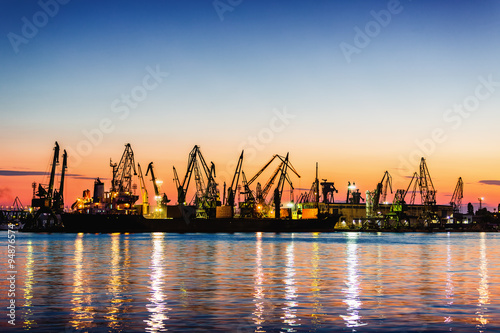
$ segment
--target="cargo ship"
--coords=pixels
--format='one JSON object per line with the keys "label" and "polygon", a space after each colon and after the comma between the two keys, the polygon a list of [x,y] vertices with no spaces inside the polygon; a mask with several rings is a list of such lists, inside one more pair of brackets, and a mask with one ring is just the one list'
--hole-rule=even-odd
{"label": "cargo ship", "polygon": [[109,214],[93,215],[73,213],[66,213],[61,216],[64,228],[60,231],[74,233],[116,233],[163,232],[186,233],[224,233],[247,232],[333,232],[337,221],[334,217],[324,219],[296,220],[274,219],[249,219],[229,218],[207,219],[194,218],[194,219],[175,218],[167,219],[154,219],[145,217],[141,215],[129,215]]}

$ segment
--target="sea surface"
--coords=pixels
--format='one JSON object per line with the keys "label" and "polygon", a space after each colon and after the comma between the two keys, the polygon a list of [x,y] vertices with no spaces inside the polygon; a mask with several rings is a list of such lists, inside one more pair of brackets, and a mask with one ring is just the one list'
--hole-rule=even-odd
{"label": "sea surface", "polygon": [[294,233],[174,234],[163,233],[125,234],[49,234],[15,233],[15,326],[8,323],[11,282],[9,278],[7,231],[0,233],[1,260],[0,271],[0,331],[67,332],[408,332],[500,332],[500,233]]}

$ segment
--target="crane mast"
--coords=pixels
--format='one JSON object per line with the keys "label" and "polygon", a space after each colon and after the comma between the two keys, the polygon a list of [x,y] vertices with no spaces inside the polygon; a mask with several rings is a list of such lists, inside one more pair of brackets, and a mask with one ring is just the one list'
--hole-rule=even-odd
{"label": "crane mast", "polygon": [[459,213],[461,208],[463,196],[463,181],[461,177],[459,177],[453,194],[450,203],[453,207],[453,211],[457,213]]}
{"label": "crane mast", "polygon": [[227,195],[226,204],[229,206],[234,207],[235,205],[235,200],[236,190],[242,170],[243,157],[244,151],[242,151],[240,156],[238,160],[234,175],[233,176],[231,184],[227,190]]}
{"label": "crane mast", "polygon": [[63,160],[62,164],[61,173],[60,186],[58,191],[54,191],[54,206],[56,211],[61,212],[64,210],[64,190],[65,174],[67,167],[67,154],[66,150],[64,150],[63,155]]}
{"label": "crane mast", "polygon": [[422,203],[427,206],[436,204],[436,191],[433,185],[433,183],[425,160],[422,156],[421,160],[420,169],[419,183]]}
{"label": "crane mast", "polygon": [[385,203],[387,198],[387,192],[389,188],[392,195],[393,192],[392,189],[392,177],[387,170],[386,170],[382,179],[380,183],[381,187],[381,192],[380,203]]}
{"label": "crane mast", "polygon": [[53,160],[52,164],[50,177],[48,189],[48,196],[49,198],[53,198],[55,177],[56,166],[59,162],[59,153],[60,149],[57,141],[55,144]]}
{"label": "crane mast", "polygon": [[148,214],[149,212],[149,199],[148,194],[143,176],[142,170],[140,166],[140,164],[138,164],[138,174],[141,187],[142,199],[143,197],[142,204],[142,213],[144,214]]}
{"label": "crane mast", "polygon": [[278,184],[274,192],[275,219],[279,219],[281,218],[280,213],[281,201],[283,189],[287,174],[288,162],[288,160],[289,154],[287,153],[284,163],[282,163],[281,173],[280,178],[278,182]]}

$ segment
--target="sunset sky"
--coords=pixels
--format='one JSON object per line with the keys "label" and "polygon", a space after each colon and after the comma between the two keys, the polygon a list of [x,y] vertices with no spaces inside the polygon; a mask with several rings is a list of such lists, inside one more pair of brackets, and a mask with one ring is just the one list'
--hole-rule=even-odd
{"label": "sunset sky", "polygon": [[[441,204],[448,203],[459,176],[464,179],[464,203],[473,202],[478,207],[478,197],[485,197],[484,204],[491,210],[500,203],[500,157],[498,152],[500,112],[500,2],[496,1],[256,1],[252,0],[156,1],[4,0],[0,2],[0,62],[0,139],[0,205],[11,205],[17,195],[25,205],[31,203],[31,182],[48,182],[43,175],[49,168],[55,140],[70,156],[65,195],[67,207],[87,188],[92,189],[94,177],[104,178],[108,189],[111,172],[109,158],[118,163],[126,143],[130,143],[143,171],[152,160],[172,203],[176,201],[172,165],[184,175],[190,149],[199,144],[206,160],[215,162],[220,190],[231,175],[241,150],[245,149],[244,172],[251,178],[274,154],[289,155],[301,178],[291,177],[297,190],[309,188],[314,179],[315,163],[319,163],[320,179],[332,180],[340,191],[336,199],[343,202],[348,181],[355,182],[361,192],[374,189],[387,169],[392,175],[395,189],[406,188],[423,155],[426,159]],[[260,181],[265,182],[270,174],[264,174]],[[148,179],[151,199],[153,189]]]}

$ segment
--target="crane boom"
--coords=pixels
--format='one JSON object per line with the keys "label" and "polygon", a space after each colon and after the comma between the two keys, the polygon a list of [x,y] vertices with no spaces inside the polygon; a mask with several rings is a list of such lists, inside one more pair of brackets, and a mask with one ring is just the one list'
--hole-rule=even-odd
{"label": "crane boom", "polygon": [[55,172],[57,163],[59,163],[59,152],[60,150],[58,142],[55,142],[55,144],[53,160],[52,164],[50,177],[48,189],[48,197],[51,198],[53,197],[55,177]]}
{"label": "crane boom", "polygon": [[404,192],[402,196],[402,198],[403,202],[405,198],[413,183],[413,186],[411,195],[409,203],[410,205],[414,205],[415,203],[417,188],[417,187],[419,183],[419,176],[417,172],[414,172],[414,173],[406,191]]}
{"label": "crane boom", "polygon": [[275,154],[258,172],[246,183],[249,185],[251,185],[262,173],[274,160],[274,159],[278,157],[279,156]]}
{"label": "crane boom", "polygon": [[278,182],[278,184],[274,192],[275,215],[275,218],[279,219],[280,217],[281,198],[284,185],[286,178],[288,166],[288,160],[289,154],[287,153],[286,157],[282,165],[280,178]]}
{"label": "crane boom", "polygon": [[141,187],[141,191],[143,199],[143,214],[144,212],[149,213],[147,212],[147,208],[149,205],[149,199],[148,194],[145,183],[140,165],[139,163],[138,165],[138,175]]}
{"label": "crane boom", "polygon": [[271,176],[268,181],[265,185],[263,190],[262,190],[259,198],[257,198],[259,201],[264,202],[268,194],[278,175],[282,168],[283,164],[283,161],[275,170]]}
{"label": "crane boom", "polygon": [[242,173],[242,167],[244,151],[242,150],[241,154],[238,160],[234,175],[230,186],[227,190],[227,200],[226,204],[232,207],[234,206],[234,202],[235,198],[237,184],[239,183],[240,174]]}
{"label": "crane boom", "polygon": [[63,159],[61,173],[60,186],[58,191],[54,191],[54,206],[56,211],[63,211],[64,209],[64,190],[65,174],[67,167],[67,154],[66,150],[64,150],[63,155]]}
{"label": "crane boom", "polygon": [[[148,163],[148,167],[145,176],[147,177],[149,172],[151,175],[151,176],[156,197],[160,196],[160,193],[156,178],[154,173],[153,162]],[[174,170],[175,172],[175,168],[174,166]]]}
{"label": "crane boom", "polygon": [[393,193],[392,186],[392,177],[387,170],[386,170],[383,177],[381,181],[382,187],[382,191],[380,203],[382,203],[386,202],[387,196],[387,190],[390,189],[391,194]]}

